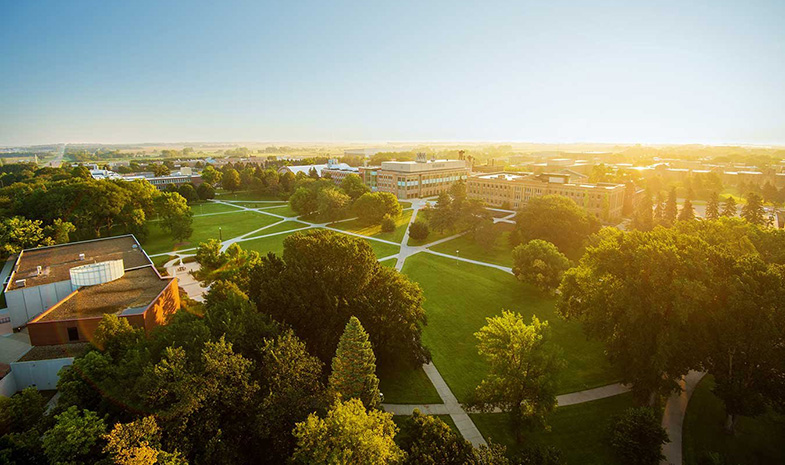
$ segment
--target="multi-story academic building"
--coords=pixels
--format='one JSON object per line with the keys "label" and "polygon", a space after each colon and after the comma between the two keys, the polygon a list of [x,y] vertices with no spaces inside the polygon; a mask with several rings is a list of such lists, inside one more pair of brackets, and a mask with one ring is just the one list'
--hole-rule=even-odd
{"label": "multi-story academic building", "polygon": [[622,216],[626,186],[622,184],[602,183],[593,184],[583,183],[571,183],[569,174],[545,174],[536,175],[528,173],[512,173],[500,172],[471,176],[467,182],[467,197],[475,199],[479,199],[491,206],[515,209],[519,208],[532,197],[548,195],[560,195],[570,198],[590,212],[603,219],[618,218]]}
{"label": "multi-story academic building", "polygon": [[387,192],[394,194],[398,199],[409,199],[435,196],[448,190],[452,184],[460,180],[466,180],[469,173],[469,168],[466,160],[427,160],[424,154],[419,154],[416,161],[388,161],[382,162],[380,167],[360,167],[361,176],[366,184],[374,191]]}

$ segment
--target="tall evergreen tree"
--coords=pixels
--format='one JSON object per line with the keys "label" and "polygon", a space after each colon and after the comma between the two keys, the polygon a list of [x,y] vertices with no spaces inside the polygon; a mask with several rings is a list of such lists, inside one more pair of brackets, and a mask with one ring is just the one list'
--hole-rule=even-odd
{"label": "tall evergreen tree", "polygon": [[709,220],[714,220],[718,219],[720,215],[719,208],[719,199],[716,191],[712,192],[706,206],[705,217]]}
{"label": "tall evergreen tree", "polygon": [[665,216],[665,200],[661,192],[659,190],[656,196],[656,201],[654,209],[654,218],[655,224],[662,224],[664,220]]}
{"label": "tall evergreen tree", "polygon": [[760,195],[753,193],[749,193],[746,198],[747,202],[742,208],[741,217],[753,224],[760,225],[765,225],[767,222],[767,218],[763,206],[763,200]]}
{"label": "tall evergreen tree", "polygon": [[677,218],[678,213],[677,200],[676,190],[674,186],[669,192],[665,207],[664,214],[664,222],[668,225],[672,225]]}
{"label": "tall evergreen tree", "polygon": [[686,199],[682,208],[678,216],[678,221],[689,221],[695,219],[694,209],[690,200],[691,199]]}
{"label": "tall evergreen tree", "polygon": [[632,227],[635,229],[643,231],[650,231],[654,225],[654,221],[652,213],[652,206],[651,197],[647,194],[645,194],[636,207],[634,218],[633,216]]}
{"label": "tall evergreen tree", "polygon": [[737,214],[737,205],[734,196],[728,196],[724,203],[721,215],[727,217],[735,217]]}
{"label": "tall evergreen tree", "polygon": [[354,397],[360,399],[367,408],[374,408],[380,403],[379,387],[379,381],[375,374],[376,368],[375,363],[376,361],[368,335],[357,318],[352,316],[347,324],[338,344],[335,356],[332,361],[332,371],[329,378],[329,391],[338,399],[347,400]]}

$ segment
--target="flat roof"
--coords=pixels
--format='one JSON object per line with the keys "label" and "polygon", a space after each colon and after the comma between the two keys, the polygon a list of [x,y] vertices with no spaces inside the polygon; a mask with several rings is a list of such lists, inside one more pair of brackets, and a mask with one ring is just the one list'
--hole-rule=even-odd
{"label": "flat roof", "polygon": [[466,169],[468,168],[465,160],[442,159],[440,160],[414,161],[383,161],[381,164],[381,169],[384,170],[411,173],[423,171],[433,171],[451,169]]}
{"label": "flat roof", "polygon": [[[70,268],[87,264],[120,259],[124,260],[124,269],[133,268],[152,264],[136,240],[133,235],[120,236],[58,245],[25,250],[21,253],[10,279],[8,290],[17,289],[16,280],[26,279],[25,287],[32,287],[57,282],[70,280]],[[42,273],[38,276],[37,269],[38,265],[42,267]],[[85,260],[79,260],[79,254],[85,254]]]}
{"label": "flat roof", "polygon": [[37,321],[41,322],[95,317],[105,314],[135,314],[143,312],[165,288],[170,283],[171,279],[162,278],[156,271],[152,265],[142,268],[126,272],[123,277],[113,281],[93,286],[82,287],[41,316]]}

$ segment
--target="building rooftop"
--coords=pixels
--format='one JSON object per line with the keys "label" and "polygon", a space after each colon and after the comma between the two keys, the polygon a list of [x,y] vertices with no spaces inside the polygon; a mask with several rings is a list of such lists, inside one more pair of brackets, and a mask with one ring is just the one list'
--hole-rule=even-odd
{"label": "building rooftop", "polygon": [[[9,279],[8,290],[24,287],[32,287],[57,282],[70,280],[70,269],[77,266],[112,260],[122,259],[126,269],[152,264],[149,259],[132,235],[120,236],[58,245],[33,249],[27,249],[21,252],[14,269]],[[17,286],[17,280],[25,280],[25,286]],[[80,254],[84,254],[84,260],[80,260]],[[41,273],[37,273],[40,265]]]}
{"label": "building rooftop", "polygon": [[381,169],[384,170],[406,172],[433,171],[444,169],[456,169],[467,168],[466,160],[451,160],[443,159],[441,160],[413,161],[383,161],[381,164]]}
{"label": "building rooftop", "polygon": [[621,188],[625,188],[624,184],[602,183],[591,184],[582,182],[578,183],[570,182],[570,175],[565,173],[544,173],[537,175],[530,173],[518,173],[498,172],[472,176],[468,179],[479,179],[492,181],[497,180],[512,182],[534,182],[564,186],[578,187],[586,189],[601,189],[612,190]]}
{"label": "building rooftop", "polygon": [[170,279],[162,278],[152,265],[135,270],[127,271],[122,278],[98,285],[82,287],[33,321],[49,321],[77,319],[94,317],[109,313],[121,315],[136,314],[142,313],[169,284]]}

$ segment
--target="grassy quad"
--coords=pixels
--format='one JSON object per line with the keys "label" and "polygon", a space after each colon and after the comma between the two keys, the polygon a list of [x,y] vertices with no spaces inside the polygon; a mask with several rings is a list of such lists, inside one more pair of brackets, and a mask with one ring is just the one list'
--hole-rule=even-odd
{"label": "grassy quad", "polygon": [[381,366],[377,368],[377,375],[380,380],[380,390],[384,395],[384,402],[398,404],[441,404],[442,401],[433,385],[421,367],[412,368],[407,366],[393,367],[385,367]]}
{"label": "grassy quad", "polygon": [[[283,240],[292,233],[288,234],[278,234],[278,235],[245,241],[239,243],[243,249],[255,250],[263,254],[271,252],[281,255],[283,252]],[[384,258],[396,254],[401,249],[397,246],[376,241],[366,240],[369,244],[378,258]],[[270,234],[266,230],[262,230],[259,235]],[[298,223],[296,222],[288,222],[291,223]],[[271,230],[277,227],[272,227]]]}
{"label": "grassy quad", "polygon": [[709,453],[717,453],[725,457],[728,464],[749,465],[780,464],[785,463],[785,417],[771,411],[756,417],[741,417],[737,423],[735,436],[727,434],[724,429],[725,413],[724,404],[712,391],[715,383],[713,377],[707,375],[699,384],[690,399],[684,421],[683,434],[683,456],[685,465],[695,465]]}
{"label": "grassy quad", "polygon": [[517,281],[514,276],[499,270],[423,253],[408,257],[402,271],[422,287],[426,298],[425,305],[428,322],[423,334],[423,342],[431,350],[434,363],[459,401],[466,401],[487,372],[487,366],[477,353],[476,340],[473,334],[486,324],[486,317],[500,314],[502,309],[519,312],[528,320],[532,314],[550,322],[554,343],[561,347],[567,365],[560,377],[560,393],[568,393],[610,384],[617,381],[603,353],[600,345],[586,340],[578,323],[562,321],[555,313],[554,300],[541,295],[538,291]]}
{"label": "grassy quad", "polygon": [[498,223],[493,226],[499,233],[493,247],[488,250],[479,245],[470,237],[466,235],[441,243],[429,248],[435,251],[451,255],[455,255],[457,250],[460,257],[499,265],[509,267],[513,267],[512,249],[509,243],[509,236],[515,226],[508,223]]}
{"label": "grassy quad", "polygon": [[198,202],[200,203],[191,204],[191,210],[193,215],[200,215],[217,213],[228,212],[238,212],[243,210],[236,207],[229,205],[211,202]]}
{"label": "grassy quad", "polygon": [[284,201],[276,196],[267,196],[254,193],[250,191],[243,191],[231,192],[220,189],[216,191],[215,200],[232,201],[257,201],[261,200],[268,201]]}
{"label": "grassy quad", "polygon": [[[416,240],[410,237],[408,241],[408,246],[420,246],[432,243],[441,239],[457,234],[457,231],[448,231],[440,232],[430,228],[430,232],[427,238],[423,240]],[[417,213],[416,221],[423,222],[428,224],[428,211],[422,210]]]}
{"label": "grassy quad", "polygon": [[393,242],[399,243],[402,241],[412,214],[411,209],[403,212],[396,221],[396,229],[391,232],[381,232],[381,225],[365,225],[358,219],[331,224],[330,226],[338,229]]}
{"label": "grassy quad", "polygon": [[224,240],[236,237],[279,221],[277,218],[255,212],[239,211],[240,212],[193,217],[193,233],[191,237],[182,243],[176,243],[161,227],[159,222],[150,222],[148,239],[141,244],[149,255],[184,249],[195,248],[200,243],[212,238],[219,239],[219,226],[221,230],[221,234]]}
{"label": "grassy quad", "polygon": [[607,440],[608,430],[612,417],[633,406],[631,394],[623,394],[616,396],[585,403],[558,408],[548,416],[548,423],[551,427],[551,431],[538,430],[524,433],[521,443],[516,442],[514,434],[510,427],[508,415],[502,414],[470,414],[472,420],[486,439],[507,446],[509,456],[515,455],[525,445],[553,446],[561,450],[566,464],[605,465],[618,463]]}

